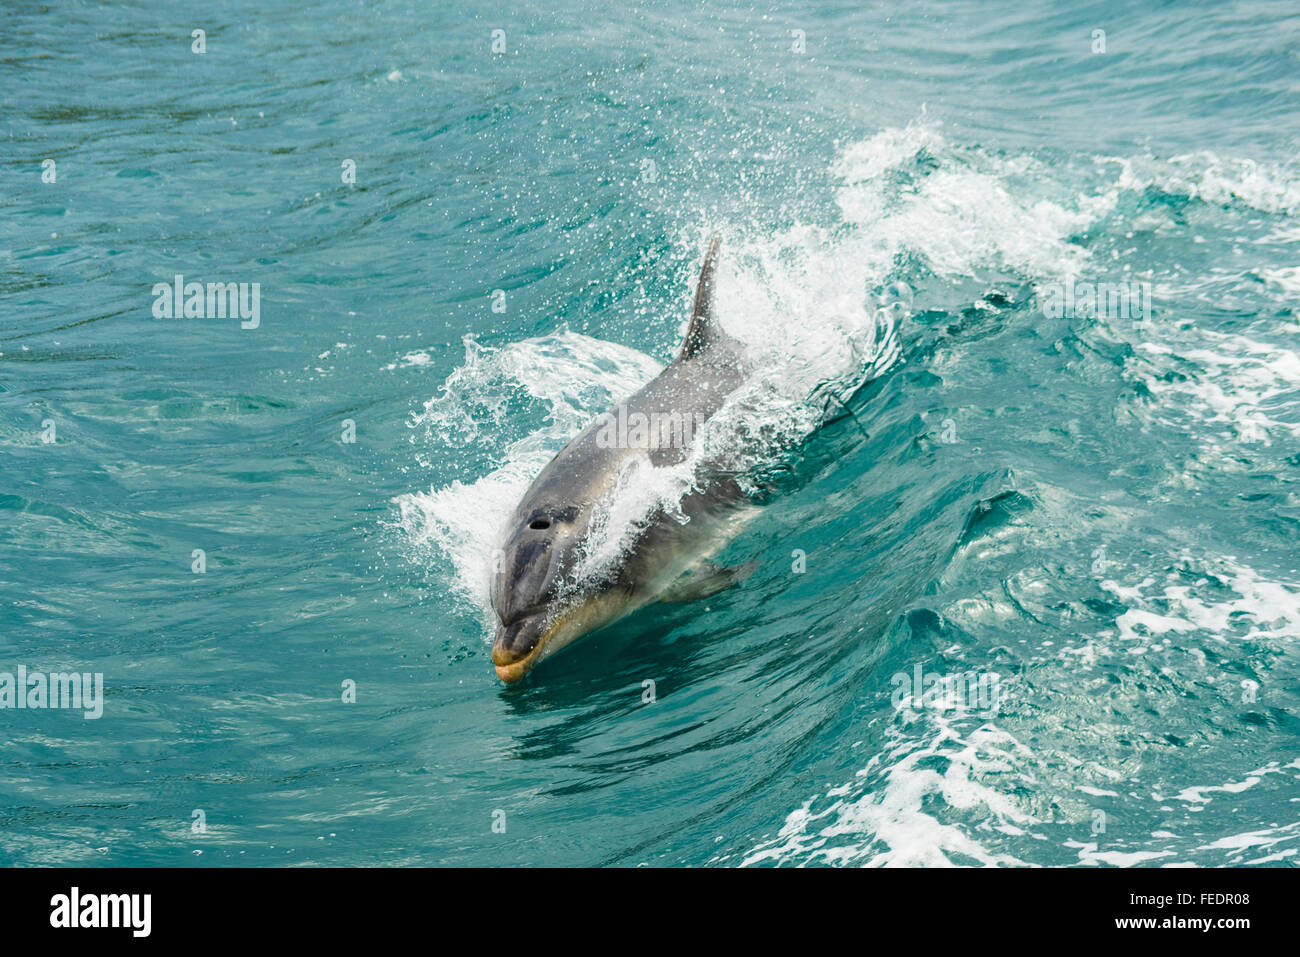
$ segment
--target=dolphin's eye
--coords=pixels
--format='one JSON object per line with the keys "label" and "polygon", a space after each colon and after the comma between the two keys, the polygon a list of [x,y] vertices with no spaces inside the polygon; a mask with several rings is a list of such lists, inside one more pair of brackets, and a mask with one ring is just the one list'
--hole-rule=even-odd
{"label": "dolphin's eye", "polygon": [[539,518],[532,521],[529,525],[529,529],[542,530],[549,528],[551,523],[549,519],[545,518]]}

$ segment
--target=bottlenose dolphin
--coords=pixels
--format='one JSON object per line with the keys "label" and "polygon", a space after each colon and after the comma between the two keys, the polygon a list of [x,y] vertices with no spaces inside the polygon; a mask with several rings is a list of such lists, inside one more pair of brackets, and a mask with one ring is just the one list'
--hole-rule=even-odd
{"label": "bottlenose dolphin", "polygon": [[587,426],[560,451],[533,482],[511,516],[492,587],[492,605],[500,622],[491,654],[499,679],[510,684],[521,679],[541,660],[578,638],[657,600],[690,600],[715,593],[751,569],[718,569],[706,561],[742,523],[748,499],[733,474],[722,468],[699,467],[676,512],[660,507],[631,529],[632,540],[611,564],[587,581],[577,577],[601,500],[612,493],[625,469],[644,464],[663,469],[682,463],[691,452],[693,428],[704,426],[746,378],[742,345],[719,328],[712,315],[719,236],[710,241],[699,278],[690,322],[678,356],[653,381]]}

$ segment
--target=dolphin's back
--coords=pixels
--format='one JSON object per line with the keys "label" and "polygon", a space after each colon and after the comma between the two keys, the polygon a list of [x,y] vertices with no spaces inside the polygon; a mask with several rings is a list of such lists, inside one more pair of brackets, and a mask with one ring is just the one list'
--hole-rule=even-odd
{"label": "dolphin's back", "polygon": [[592,423],[570,441],[539,474],[516,511],[520,520],[536,509],[576,501],[589,504],[611,488],[629,458],[648,455],[652,466],[661,467],[679,464],[690,452],[690,443],[663,441],[665,434],[651,428],[647,447],[628,448],[626,442],[601,442],[601,431],[611,419],[625,422],[640,413],[649,422],[683,421],[693,430],[710,419],[744,380],[744,363],[740,344],[721,329],[714,319],[715,276],[720,237],[713,236],[701,270],[690,323],[677,357],[653,380]]}
{"label": "dolphin's back", "polygon": [[664,434],[651,428],[648,447],[628,448],[625,443],[603,443],[600,439],[601,430],[622,417],[625,422],[638,413],[651,422],[671,420],[685,422],[694,429],[710,419],[744,380],[742,361],[736,353],[716,351],[689,359],[678,358],[643,388],[596,420],[573,438],[539,474],[518,508],[521,518],[536,508],[570,501],[592,502],[612,486],[630,458],[647,456],[656,468],[679,464],[690,452],[690,446],[677,442],[663,442]]}

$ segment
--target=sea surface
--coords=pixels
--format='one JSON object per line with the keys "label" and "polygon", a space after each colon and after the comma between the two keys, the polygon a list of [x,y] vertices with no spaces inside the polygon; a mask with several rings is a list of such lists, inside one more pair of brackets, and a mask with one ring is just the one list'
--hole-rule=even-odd
{"label": "sea surface", "polygon": [[[337,0],[199,4],[7,1],[0,17],[0,672],[102,674],[102,710],[0,707],[0,865],[1294,866],[1300,834],[1300,12],[1289,3],[481,3]],[[704,602],[655,606],[562,652],[511,688],[493,674],[487,580],[506,516],[537,471],[583,424],[654,376],[677,351],[708,236],[722,234],[718,319],[756,357],[753,387],[734,419],[735,456],[762,479],[763,508],[718,560],[758,566],[744,582]],[[245,313],[169,315],[175,278],[244,285]],[[664,492],[629,488],[633,505]]]}

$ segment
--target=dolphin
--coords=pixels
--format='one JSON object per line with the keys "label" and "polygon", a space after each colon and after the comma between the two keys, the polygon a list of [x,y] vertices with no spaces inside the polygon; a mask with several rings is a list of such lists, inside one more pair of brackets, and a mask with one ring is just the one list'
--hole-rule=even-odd
{"label": "dolphin", "polygon": [[706,560],[743,525],[749,499],[731,471],[703,463],[675,512],[660,507],[631,529],[632,538],[612,564],[593,575],[578,575],[603,501],[606,507],[628,467],[669,468],[686,460],[696,435],[745,380],[747,371],[743,347],[714,321],[713,303],[720,236],[712,236],[698,280],[690,322],[678,355],[658,376],[626,400],[600,416],[572,439],[536,477],[509,519],[492,584],[492,605],[499,622],[491,656],[498,676],[505,683],[518,682],[541,661],[582,636],[614,622],[657,600],[687,601],[713,594],[752,571],[752,566],[721,570]]}

